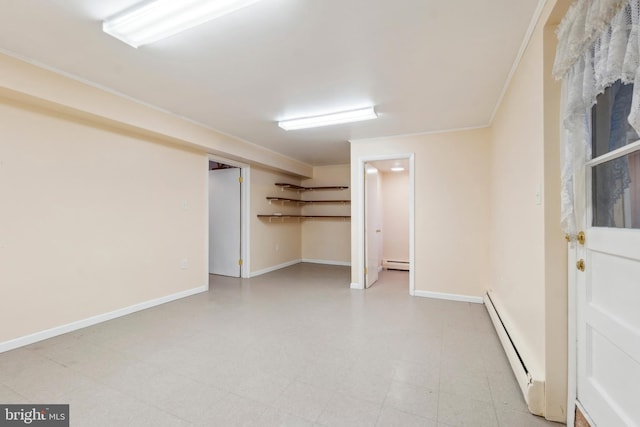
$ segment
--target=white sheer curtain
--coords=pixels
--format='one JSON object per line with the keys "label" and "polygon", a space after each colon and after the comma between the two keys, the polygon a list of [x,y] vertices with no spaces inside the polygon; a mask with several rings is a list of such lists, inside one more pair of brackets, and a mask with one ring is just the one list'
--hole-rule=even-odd
{"label": "white sheer curtain", "polygon": [[558,47],[554,67],[554,76],[562,81],[562,119],[563,123],[562,148],[562,209],[561,218],[563,229],[571,235],[584,228],[584,163],[591,158],[591,107],[595,104],[597,95],[620,79],[624,83],[634,83],[631,109],[628,119],[633,128],[640,132],[640,0],[577,0],[572,5],[558,28]]}

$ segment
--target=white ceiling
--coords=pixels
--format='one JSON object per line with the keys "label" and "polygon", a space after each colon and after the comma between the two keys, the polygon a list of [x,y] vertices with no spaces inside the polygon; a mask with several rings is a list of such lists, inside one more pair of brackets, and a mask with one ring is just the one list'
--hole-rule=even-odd
{"label": "white ceiling", "polygon": [[396,167],[402,167],[405,169],[404,173],[409,173],[410,165],[409,159],[405,158],[399,158],[401,159],[384,160],[369,162],[367,164],[372,166],[382,173],[396,173],[391,170],[391,168]]}
{"label": "white ceiling", "polygon": [[[152,45],[135,49],[101,32],[101,21],[139,0],[0,0],[0,49],[120,93],[313,165],[349,163],[349,140],[484,126],[489,123],[540,0],[262,0],[254,5]],[[375,105],[379,119],[356,124],[287,132],[277,127],[276,120],[368,106]]]}

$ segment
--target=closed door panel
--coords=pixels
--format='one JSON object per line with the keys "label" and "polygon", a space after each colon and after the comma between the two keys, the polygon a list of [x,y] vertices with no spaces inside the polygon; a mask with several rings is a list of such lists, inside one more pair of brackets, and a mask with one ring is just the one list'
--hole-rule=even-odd
{"label": "closed door panel", "polygon": [[578,398],[598,426],[640,426],[640,406],[637,401],[640,394],[640,230],[593,228],[586,233],[585,264],[585,278],[584,287],[579,293],[579,303],[578,368]]}
{"label": "closed door panel", "polygon": [[237,168],[213,170],[209,172],[209,273],[234,277],[240,277],[241,267],[240,263],[241,255],[241,192],[240,175],[241,169]]}

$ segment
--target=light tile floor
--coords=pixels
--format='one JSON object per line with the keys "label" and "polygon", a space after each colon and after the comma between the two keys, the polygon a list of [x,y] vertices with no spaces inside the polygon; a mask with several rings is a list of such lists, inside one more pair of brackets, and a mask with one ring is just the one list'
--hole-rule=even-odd
{"label": "light tile floor", "polygon": [[249,280],[210,276],[211,291],[5,353],[0,354],[0,403],[70,403],[72,426],[350,426],[421,427],[486,426],[517,427],[558,425],[529,414],[483,305],[409,297],[407,272],[382,271],[380,281],[367,291],[349,290],[349,268],[308,264],[301,264]]}

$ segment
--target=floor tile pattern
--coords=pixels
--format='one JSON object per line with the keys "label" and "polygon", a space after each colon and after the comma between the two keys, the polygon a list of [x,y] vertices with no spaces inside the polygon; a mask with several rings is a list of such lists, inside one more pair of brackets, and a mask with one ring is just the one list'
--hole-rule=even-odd
{"label": "floor tile pattern", "polygon": [[379,281],[367,291],[349,290],[350,268],[310,264],[300,264],[248,280],[210,275],[210,291],[12,351],[0,354],[0,403],[70,403],[72,426],[260,426],[430,427],[483,426],[518,427],[559,425],[529,414],[483,305],[408,296],[408,273],[384,270]]}

